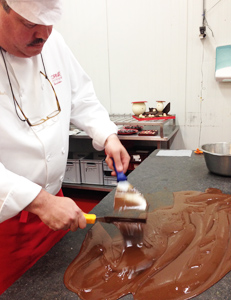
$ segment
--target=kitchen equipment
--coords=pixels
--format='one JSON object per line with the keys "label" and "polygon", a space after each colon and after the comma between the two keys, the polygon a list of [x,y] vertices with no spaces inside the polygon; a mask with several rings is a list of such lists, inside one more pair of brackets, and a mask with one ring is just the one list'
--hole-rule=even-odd
{"label": "kitchen equipment", "polygon": [[105,155],[104,151],[99,151],[101,152],[93,152],[89,154],[80,160],[81,172],[82,183],[85,184],[90,184],[103,185],[103,162],[106,156]]}
{"label": "kitchen equipment", "polygon": [[231,176],[231,143],[223,142],[217,142],[219,143],[205,144],[201,146],[201,150],[203,151],[206,164],[208,169],[212,172],[220,175],[227,176]]}
{"label": "kitchen equipment", "polygon": [[117,176],[117,182],[118,182],[115,194],[114,201],[114,213],[118,214],[115,216],[133,218],[135,217],[138,218],[139,222],[133,223],[127,223],[123,222],[116,224],[124,238],[125,246],[128,247],[135,246],[139,245],[141,247],[143,240],[143,225],[140,221],[147,218],[147,213],[148,207],[147,202],[143,195],[130,184],[127,180],[126,175],[122,172],[118,172],[115,165],[114,161],[112,158],[115,172]]}
{"label": "kitchen equipment", "polygon": [[134,218],[111,216],[98,217],[94,214],[85,214],[84,212],[84,215],[87,221],[87,224],[94,224],[96,221],[108,223],[124,222],[135,223],[146,223],[146,218]]}
{"label": "kitchen equipment", "polygon": [[80,162],[81,158],[84,158],[85,155],[80,153],[70,151],[68,155],[68,157],[65,174],[63,182],[66,183],[74,183],[79,184],[81,183],[81,179]]}

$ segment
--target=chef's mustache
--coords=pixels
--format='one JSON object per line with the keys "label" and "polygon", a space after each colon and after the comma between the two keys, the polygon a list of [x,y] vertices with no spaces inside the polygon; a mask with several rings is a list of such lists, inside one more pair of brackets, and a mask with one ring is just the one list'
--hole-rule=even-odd
{"label": "chef's mustache", "polygon": [[39,44],[43,44],[47,41],[46,40],[39,38],[37,39],[36,39],[31,43],[28,45],[31,46]]}

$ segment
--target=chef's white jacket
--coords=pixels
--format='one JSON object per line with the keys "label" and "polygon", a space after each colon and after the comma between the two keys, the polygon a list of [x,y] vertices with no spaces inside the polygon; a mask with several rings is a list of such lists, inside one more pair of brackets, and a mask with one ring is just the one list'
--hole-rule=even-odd
{"label": "chef's white jacket", "polygon": [[[20,120],[16,114],[16,108],[20,117],[22,116],[17,106],[15,107],[3,60],[0,54],[0,174],[0,222],[16,215],[36,197],[42,188],[55,195],[61,187],[65,172],[68,151],[69,137],[69,127],[70,121],[89,135],[93,140],[93,146],[98,150],[102,150],[106,139],[110,134],[117,133],[117,127],[109,118],[108,114],[96,97],[92,83],[72,54],[60,35],[54,29],[43,49],[42,53],[47,74],[55,89],[61,108],[61,113],[57,116],[38,126],[30,127],[27,123]],[[31,122],[45,117],[57,109],[56,99],[50,84],[40,72],[45,72],[40,55],[29,58],[19,58],[4,52],[7,66],[15,97],[23,111]]]}

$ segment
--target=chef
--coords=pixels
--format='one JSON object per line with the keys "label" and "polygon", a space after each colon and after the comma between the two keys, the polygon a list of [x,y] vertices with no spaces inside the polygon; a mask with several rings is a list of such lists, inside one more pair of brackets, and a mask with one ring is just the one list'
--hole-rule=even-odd
{"label": "chef", "polygon": [[86,227],[86,221],[81,210],[73,200],[62,195],[61,187],[64,176],[68,152],[69,130],[70,122],[85,131],[92,139],[94,148],[99,151],[105,149],[108,166],[113,169],[111,157],[113,157],[118,170],[126,172],[129,162],[129,155],[117,137],[117,127],[110,120],[107,112],[98,101],[91,81],[78,63],[60,35],[51,27],[61,17],[61,0],[0,0],[0,177],[0,295],[5,290],[70,230],[74,231]]}

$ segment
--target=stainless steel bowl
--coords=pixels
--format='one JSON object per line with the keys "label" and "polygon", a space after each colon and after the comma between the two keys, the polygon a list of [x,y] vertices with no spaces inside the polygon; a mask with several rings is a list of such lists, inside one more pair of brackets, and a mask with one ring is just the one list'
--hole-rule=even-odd
{"label": "stainless steel bowl", "polygon": [[220,175],[227,176],[231,176],[231,143],[221,142],[220,143],[206,144],[205,144],[201,146],[201,150],[203,151],[206,164],[208,169],[212,172]]}

